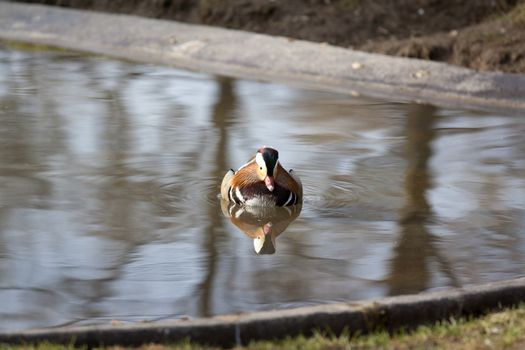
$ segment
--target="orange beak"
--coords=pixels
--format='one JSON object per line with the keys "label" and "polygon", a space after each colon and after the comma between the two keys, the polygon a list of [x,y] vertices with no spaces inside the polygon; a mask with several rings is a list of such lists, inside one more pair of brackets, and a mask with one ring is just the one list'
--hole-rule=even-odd
{"label": "orange beak", "polygon": [[266,178],[264,180],[266,186],[271,193],[274,189],[274,178],[271,176],[266,176]]}

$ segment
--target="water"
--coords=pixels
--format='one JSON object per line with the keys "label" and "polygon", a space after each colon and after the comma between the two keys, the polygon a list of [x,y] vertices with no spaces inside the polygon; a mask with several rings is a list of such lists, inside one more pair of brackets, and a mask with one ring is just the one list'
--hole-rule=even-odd
{"label": "water", "polygon": [[[525,118],[517,115],[457,110],[296,89],[269,83],[232,80],[158,66],[129,63],[68,53],[26,52],[0,49],[0,330],[80,324],[151,321],[290,307],[371,298],[486,282],[523,276],[525,259]],[[304,205],[268,219],[236,208],[221,207],[218,197],[220,181],[227,169],[240,167],[262,144],[279,148],[282,164],[301,175],[305,191]]]}

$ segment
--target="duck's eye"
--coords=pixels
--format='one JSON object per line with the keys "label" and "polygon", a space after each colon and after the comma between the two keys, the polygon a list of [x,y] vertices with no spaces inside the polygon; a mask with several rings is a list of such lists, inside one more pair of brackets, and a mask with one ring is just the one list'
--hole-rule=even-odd
{"label": "duck's eye", "polygon": [[260,167],[258,168],[261,170],[264,168]]}

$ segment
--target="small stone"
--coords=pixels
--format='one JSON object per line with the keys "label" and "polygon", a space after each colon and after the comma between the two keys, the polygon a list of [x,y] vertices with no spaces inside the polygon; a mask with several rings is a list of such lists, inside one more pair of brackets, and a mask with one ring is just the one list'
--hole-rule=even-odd
{"label": "small stone", "polygon": [[357,62],[353,62],[351,66],[353,68],[351,69],[358,70],[359,70],[363,68],[363,65],[361,63]]}
{"label": "small stone", "polygon": [[459,33],[457,30],[452,30],[449,32],[449,36],[453,37],[457,37]]}
{"label": "small stone", "polygon": [[195,54],[199,51],[206,46],[205,42],[201,40],[192,40],[180,44],[173,47],[172,50],[175,53],[182,53],[186,55],[190,55]]}
{"label": "small stone", "polygon": [[431,74],[427,71],[423,70],[420,70],[418,71],[413,75],[417,78],[421,78],[429,76]]}
{"label": "small stone", "polygon": [[501,329],[497,327],[494,327],[490,328],[490,333],[493,334],[499,334],[501,333]]}
{"label": "small stone", "polygon": [[354,97],[359,97],[360,95],[361,94],[357,91],[354,90],[350,91],[350,95]]}

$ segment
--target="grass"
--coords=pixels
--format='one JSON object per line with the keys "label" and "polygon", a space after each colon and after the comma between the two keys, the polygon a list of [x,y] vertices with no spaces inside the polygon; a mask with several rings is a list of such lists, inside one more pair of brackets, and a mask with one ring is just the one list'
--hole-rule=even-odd
{"label": "grass", "polygon": [[501,17],[504,21],[507,21],[514,25],[524,27],[525,25],[525,3],[524,3],[516,5],[510,12],[509,12]]}
{"label": "grass", "polygon": [[501,15],[500,14],[490,17],[485,21],[464,30],[460,30],[460,35],[471,45],[477,42],[481,42],[486,46],[490,44],[498,47],[507,43],[517,40],[521,40],[520,34],[520,30],[525,27],[525,3],[515,5],[513,9],[506,13]]}
{"label": "grass", "polygon": [[[411,332],[401,332],[391,335],[386,332],[378,332],[367,335],[350,337],[346,335],[337,336],[326,336],[318,333],[311,337],[300,336],[279,341],[266,341],[254,342],[245,347],[238,347],[234,349],[239,350],[302,349],[310,350],[327,349],[331,350],[346,349],[508,349],[515,350],[525,348],[525,302],[518,307],[493,313],[477,318],[454,320],[443,322],[430,326],[422,326]],[[193,344],[187,342],[177,345],[145,345],[139,348],[143,350],[184,350],[213,349],[208,347]],[[0,349],[11,350],[29,349],[40,350],[74,349],[73,346],[62,346],[45,343],[35,345],[17,346],[0,345]],[[105,349],[119,350],[124,348],[122,347],[109,347]]]}
{"label": "grass", "polygon": [[74,53],[74,51],[64,48],[43,44],[34,43],[20,42],[12,40],[4,39],[0,39],[0,46],[3,46],[13,50],[32,51],[40,52],[41,51],[47,52],[64,53],[70,54]]}
{"label": "grass", "polygon": [[344,1],[340,1],[336,6],[338,6],[341,10],[346,11],[352,11],[360,5],[361,1],[362,0],[342,0]]}
{"label": "grass", "polygon": [[258,342],[250,344],[247,348],[261,350],[280,348],[289,349],[329,349],[333,350],[340,349],[518,349],[525,348],[525,304],[522,304],[519,308],[505,310],[484,316],[480,318],[456,320],[436,324],[432,326],[422,326],[411,332],[401,332],[391,335],[386,332],[377,332],[369,335],[353,337],[344,336],[336,337],[326,337],[318,334],[310,338],[299,337],[278,342]]}

